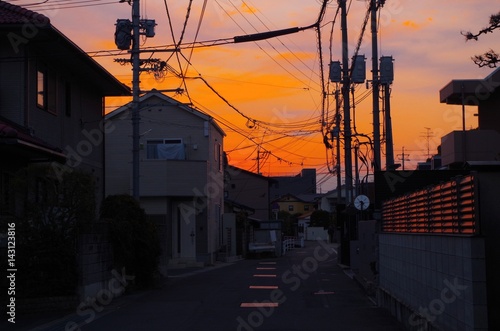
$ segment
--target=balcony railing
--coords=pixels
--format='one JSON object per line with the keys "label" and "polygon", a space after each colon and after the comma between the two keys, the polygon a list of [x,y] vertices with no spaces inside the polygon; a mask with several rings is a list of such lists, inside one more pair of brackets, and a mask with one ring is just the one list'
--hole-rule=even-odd
{"label": "balcony railing", "polygon": [[178,160],[142,160],[140,168],[140,191],[142,196],[203,196],[207,186],[208,171],[206,161]]}
{"label": "balcony railing", "polygon": [[475,180],[473,175],[463,177],[459,177],[445,183],[431,187],[387,201],[383,204],[382,211],[383,224],[382,228],[384,232],[429,233],[472,235],[477,234],[476,223],[476,205]]}

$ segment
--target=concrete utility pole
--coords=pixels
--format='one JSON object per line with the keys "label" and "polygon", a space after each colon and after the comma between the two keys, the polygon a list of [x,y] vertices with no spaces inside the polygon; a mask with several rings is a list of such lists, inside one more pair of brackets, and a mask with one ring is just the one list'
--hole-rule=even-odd
{"label": "concrete utility pole", "polygon": [[342,46],[342,72],[343,70],[342,88],[344,115],[344,133],[345,145],[344,143],[345,151],[345,175],[346,197],[346,204],[352,203],[353,184],[352,169],[351,132],[351,128],[350,124],[351,120],[350,111],[350,98],[349,94],[350,90],[349,62],[348,49],[347,13],[346,6],[347,0],[337,0],[341,11]]}
{"label": "concrete utility pole", "polygon": [[394,153],[393,146],[392,123],[391,114],[390,91],[390,84],[384,84],[384,91],[385,117],[386,139],[386,169],[390,169],[394,167]]}
{"label": "concrete utility pole", "polygon": [[342,194],[341,190],[342,186],[341,179],[341,160],[340,156],[341,152],[340,129],[340,123],[341,121],[340,108],[339,91],[338,88],[335,92],[336,111],[335,120],[336,125],[335,129],[336,129],[335,133],[336,141],[336,161],[337,167],[336,165],[337,188],[337,202],[339,205],[342,200]]}
{"label": "concrete utility pole", "polygon": [[371,0],[370,8],[371,12],[371,22],[372,44],[372,78],[373,100],[373,138],[374,160],[374,171],[381,171],[381,157],[380,134],[380,122],[379,115],[380,111],[379,106],[379,90],[380,85],[379,76],[378,57],[377,22],[378,0]]}
{"label": "concrete utility pole", "polygon": [[131,53],[132,57],[132,68],[133,74],[132,87],[133,91],[132,112],[132,125],[133,129],[132,136],[133,144],[132,176],[133,198],[139,201],[140,192],[139,187],[140,179],[140,173],[139,169],[140,163],[140,118],[139,109],[140,83],[139,79],[140,71],[140,51],[139,47],[140,39],[140,0],[133,0],[132,9],[133,42]]}

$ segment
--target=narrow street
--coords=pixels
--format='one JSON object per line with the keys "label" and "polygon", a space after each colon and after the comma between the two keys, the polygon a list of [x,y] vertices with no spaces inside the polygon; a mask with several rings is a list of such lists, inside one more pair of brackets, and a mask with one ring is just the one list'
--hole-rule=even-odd
{"label": "narrow street", "polygon": [[270,331],[367,330],[404,330],[388,312],[377,307],[364,293],[356,282],[348,276],[337,264],[337,255],[334,246],[321,242],[307,242],[305,248],[297,248],[282,257],[252,259],[191,271],[186,274],[187,270],[173,270],[162,289],[120,297],[100,312],[86,310],[40,327],[35,330],[78,330],[77,324],[84,331],[117,330],[163,330],[186,331],[201,330],[240,331],[263,330]]}

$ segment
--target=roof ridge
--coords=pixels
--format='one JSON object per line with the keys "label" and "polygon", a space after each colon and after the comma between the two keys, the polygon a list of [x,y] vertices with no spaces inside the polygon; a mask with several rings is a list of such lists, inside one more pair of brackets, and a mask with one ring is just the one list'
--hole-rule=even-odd
{"label": "roof ridge", "polygon": [[50,24],[50,20],[47,16],[23,7],[16,5],[0,0],[0,10],[5,10],[21,16],[27,19],[28,21],[38,23]]}

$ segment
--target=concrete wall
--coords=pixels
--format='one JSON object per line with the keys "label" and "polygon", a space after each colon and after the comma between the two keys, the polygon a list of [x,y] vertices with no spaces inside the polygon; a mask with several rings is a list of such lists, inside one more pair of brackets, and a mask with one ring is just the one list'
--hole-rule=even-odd
{"label": "concrete wall", "polygon": [[397,234],[379,234],[379,256],[380,260],[379,291],[379,304],[389,309],[411,330],[434,330],[434,328],[442,330],[488,330],[485,255],[484,239],[479,237]]}
{"label": "concrete wall", "polygon": [[112,258],[112,247],[107,238],[107,227],[105,223],[99,223],[91,233],[81,235],[79,239],[79,256],[80,280],[80,285],[79,294],[81,301],[88,297],[94,297],[102,290],[108,288],[108,281],[114,276],[111,272],[113,263]]}
{"label": "concrete wall", "polygon": [[378,265],[378,235],[376,232],[377,222],[373,220],[368,221],[358,221],[358,240],[352,241],[350,243],[350,254],[351,270],[355,273],[357,278],[367,290],[371,291],[377,279],[376,280]]}

